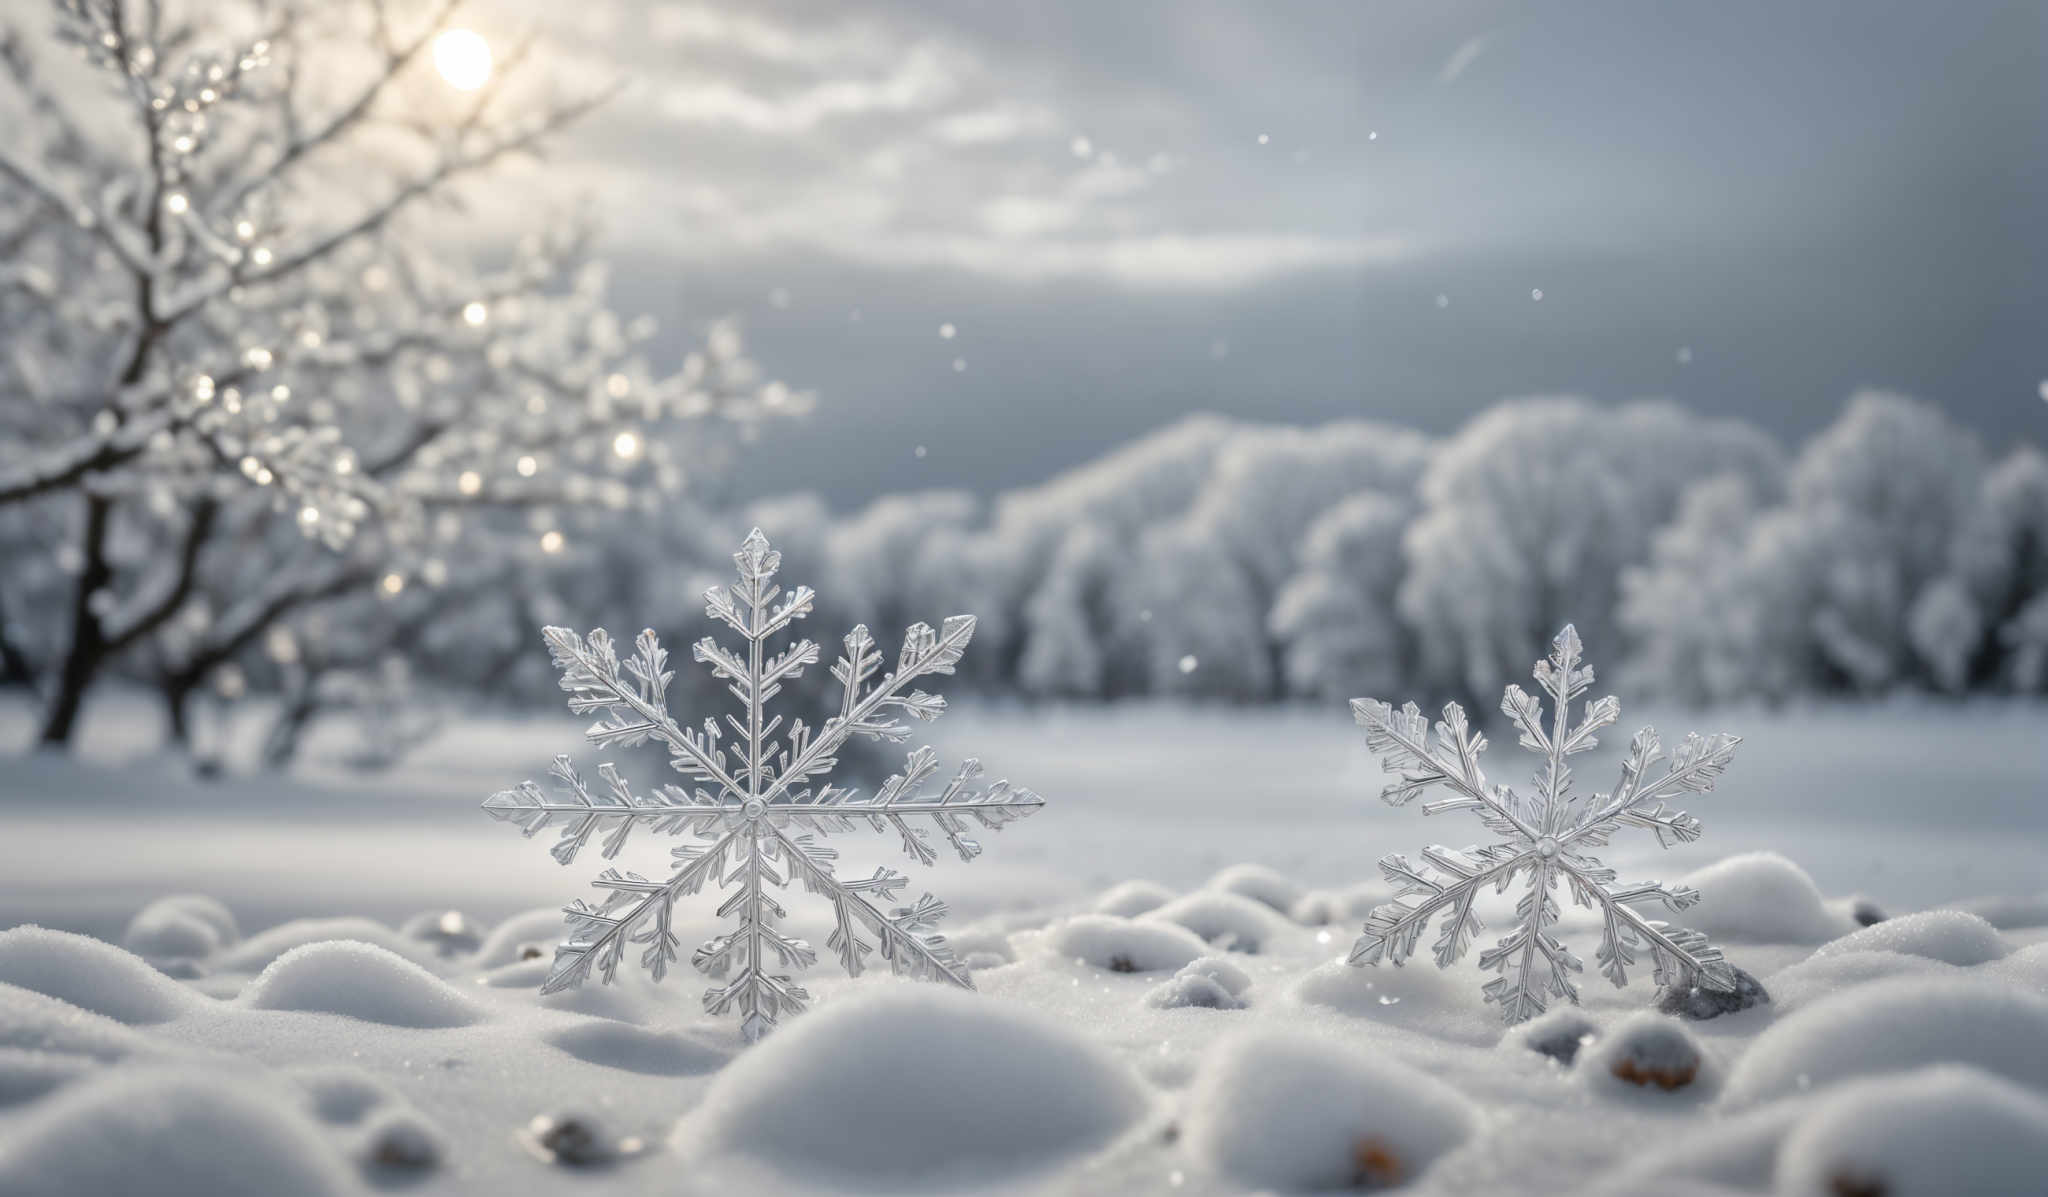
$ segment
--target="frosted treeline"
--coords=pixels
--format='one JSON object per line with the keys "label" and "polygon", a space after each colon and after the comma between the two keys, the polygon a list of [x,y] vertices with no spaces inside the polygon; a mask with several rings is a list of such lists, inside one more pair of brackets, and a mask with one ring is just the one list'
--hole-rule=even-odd
{"label": "frosted treeline", "polygon": [[758,523],[848,605],[842,616],[886,623],[918,609],[975,610],[992,649],[965,667],[968,681],[985,689],[1064,698],[1182,695],[1248,701],[1395,691],[1474,697],[1496,691],[1568,621],[1592,647],[1623,660],[1627,691],[1701,701],[1814,694],[1875,695],[1895,690],[2041,692],[2048,676],[2048,458],[2029,446],[1994,457],[1932,405],[1874,392],[1853,397],[1832,424],[1791,453],[1759,429],[1657,402],[1608,407],[1569,397],[1503,401],[1442,441],[1366,421],[1308,429],[1252,426],[1201,416],[1170,427],[1040,486],[981,502],[953,491],[894,496],[835,520],[815,498],[776,499],[734,515],[730,528]]}

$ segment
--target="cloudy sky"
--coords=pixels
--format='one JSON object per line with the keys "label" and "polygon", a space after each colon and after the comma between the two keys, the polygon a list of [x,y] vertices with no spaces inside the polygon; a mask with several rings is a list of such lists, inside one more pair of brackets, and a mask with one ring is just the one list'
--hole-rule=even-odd
{"label": "cloudy sky", "polygon": [[626,305],[655,312],[678,334],[722,312],[741,312],[757,351],[778,374],[823,396],[810,425],[779,436],[760,490],[813,486],[842,503],[916,485],[997,488],[1033,480],[1192,410],[1296,422],[1362,415],[1447,431],[1500,395],[1570,391],[1613,400],[1661,394],[1803,436],[1861,384],[1901,388],[1940,402],[1998,444],[2048,428],[2048,9],[2012,2],[1512,0],[578,0],[475,0],[510,25],[542,12],[565,70],[626,75],[633,86],[552,160],[552,179],[593,196]]}

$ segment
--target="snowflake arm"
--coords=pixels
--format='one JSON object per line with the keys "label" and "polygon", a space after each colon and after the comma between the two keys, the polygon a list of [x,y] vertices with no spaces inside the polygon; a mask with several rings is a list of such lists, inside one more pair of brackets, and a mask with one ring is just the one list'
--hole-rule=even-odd
{"label": "snowflake arm", "polygon": [[1519,731],[1519,745],[1543,758],[1527,799],[1506,786],[1488,786],[1477,762],[1486,740],[1471,730],[1458,704],[1448,705],[1431,741],[1429,726],[1413,703],[1398,709],[1376,699],[1354,699],[1353,711],[1388,771],[1397,775],[1381,796],[1399,806],[1430,785],[1444,784],[1457,796],[1423,806],[1426,814],[1469,809],[1506,842],[1456,851],[1432,845],[1418,864],[1397,853],[1382,859],[1381,870],[1398,889],[1394,899],[1372,911],[1348,959],[1353,965],[1405,962],[1430,922],[1442,918],[1433,953],[1440,967],[1460,960],[1483,925],[1472,906],[1486,885],[1500,892],[1525,877],[1512,930],[1478,957],[1478,967],[1495,974],[1483,991],[1512,1024],[1540,1014],[1549,998],[1579,999],[1573,977],[1584,965],[1552,932],[1560,913],[1556,892],[1561,882],[1577,904],[1601,913],[1600,972],[1615,986],[1626,985],[1628,967],[1648,950],[1658,982],[1734,988],[1735,972],[1704,934],[1648,917],[1635,908],[1650,901],[1680,911],[1699,899],[1695,891],[1652,883],[1616,888],[1616,873],[1586,853],[1627,825],[1651,830],[1662,846],[1697,839],[1703,830],[1699,820],[1664,803],[1671,794],[1708,792],[1732,759],[1737,737],[1690,735],[1659,777],[1647,779],[1663,752],[1654,732],[1646,728],[1633,739],[1614,794],[1575,798],[1568,758],[1598,746],[1597,732],[1617,721],[1620,707],[1612,696],[1585,703],[1577,724],[1570,715],[1595,680],[1574,629],[1567,625],[1533,675],[1551,706],[1514,685],[1507,686],[1500,709]]}
{"label": "snowflake arm", "polygon": [[811,612],[815,594],[805,586],[785,592],[774,581],[781,559],[757,528],[734,556],[738,583],[706,592],[706,612],[744,638],[741,650],[702,638],[692,653],[732,694],[739,711],[692,729],[669,715],[667,654],[649,630],[622,661],[607,634],[549,627],[544,634],[573,711],[600,715],[585,736],[599,746],[663,743],[673,767],[695,784],[638,794],[609,762],[598,770],[603,786],[588,787],[566,757],[556,759],[553,796],[531,782],[491,796],[485,810],[530,836],[559,823],[563,829],[552,855],[566,865],[597,836],[605,859],[619,854],[634,827],[701,841],[675,850],[677,870],[663,881],[608,868],[595,883],[606,897],[565,907],[571,931],[542,990],[550,993],[586,982],[593,972],[610,983],[629,944],[644,945],[640,963],[659,981],[680,951],[672,926],[674,904],[714,881],[730,894],[716,912],[727,928],[694,951],[691,963],[717,983],[703,997],[707,1013],[739,1013],[743,1036],[752,1041],[810,997],[789,974],[815,964],[817,952],[779,927],[787,912],[776,894],[796,881],[831,904],[836,925],[825,946],[853,976],[876,954],[900,973],[972,987],[971,973],[933,929],[947,908],[929,893],[907,906],[885,909],[909,879],[886,867],[865,878],[841,880],[831,867],[839,854],[818,839],[861,829],[896,833],[906,853],[923,865],[936,863],[940,838],[965,862],[981,853],[972,828],[998,829],[1044,805],[1036,794],[1002,781],[980,789],[981,764],[971,758],[933,795],[925,791],[938,770],[937,754],[925,746],[909,752],[904,769],[869,797],[823,781],[849,736],[907,740],[910,719],[929,721],[944,712],[944,700],[910,685],[921,677],[952,673],[975,629],[971,615],[910,627],[894,670],[883,672],[883,657],[865,626],[850,631],[832,675],[843,689],[838,713],[816,728],[768,715],[768,704],[821,655],[815,642],[800,638],[777,650],[769,643]]}

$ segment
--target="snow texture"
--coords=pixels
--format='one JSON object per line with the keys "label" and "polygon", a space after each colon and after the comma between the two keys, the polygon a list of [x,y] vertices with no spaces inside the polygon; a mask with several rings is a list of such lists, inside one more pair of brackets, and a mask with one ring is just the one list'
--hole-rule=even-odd
{"label": "snow texture", "polygon": [[1236,893],[1220,891],[1197,891],[1167,903],[1141,916],[1144,920],[1173,923],[1188,929],[1216,948],[1247,954],[1258,954],[1273,936],[1289,928],[1289,922],[1271,906]]}
{"label": "snow texture", "polygon": [[687,1155],[734,1156],[835,1186],[854,1183],[896,1190],[987,1182],[1038,1169],[1106,1143],[1146,1112],[1147,1099],[1133,1076],[1099,1047],[1040,1015],[1003,1001],[887,984],[846,999],[799,1022],[748,1053],[721,1074],[676,1132],[674,1146]]}
{"label": "snow texture", "polygon": [[111,1076],[54,1097],[0,1137],[0,1191],[15,1197],[76,1197],[80,1194],[134,1192],[141,1177],[154,1197],[322,1197],[360,1192],[350,1172],[307,1117],[294,1111],[293,1104],[230,1076],[139,1073]]}
{"label": "snow texture", "polygon": [[1120,883],[1105,891],[1096,901],[1093,908],[1100,913],[1127,918],[1132,918],[1144,914],[1169,902],[1176,896],[1173,890],[1150,881],[1134,880]]}
{"label": "snow texture", "polygon": [[1259,864],[1241,863],[1221,870],[1207,882],[1204,888],[1237,895],[1254,900],[1282,914],[1288,914],[1305,893],[1301,886],[1274,869]]}
{"label": "snow texture", "polygon": [[1981,916],[1957,910],[1935,910],[1899,916],[1856,931],[1822,945],[1813,955],[1820,959],[1867,951],[1887,951],[1919,956],[1959,966],[1971,966],[2002,958],[2011,952],[2011,945]]}
{"label": "snow texture", "polygon": [[1835,1197],[1847,1193],[1878,1193],[1890,1197],[2002,1197],[2040,1190],[2048,1160],[2048,1097],[1970,1068],[1944,1066],[1917,1071],[1887,1082],[1850,1085],[1827,1097],[1800,1121],[1780,1146],[1774,1188],[1785,1197]]}
{"label": "snow texture", "polygon": [[2040,1090],[2048,1090],[2048,997],[1975,977],[1904,977],[1865,984],[1793,1012],[1760,1034],[1731,1071],[1722,1100],[1727,1106],[1740,1107],[1826,1085],[1847,1077],[1900,1071],[1940,1062],[1968,1064]]}
{"label": "snow texture", "polygon": [[205,896],[188,894],[161,898],[138,911],[129,924],[122,938],[123,947],[146,958],[181,959],[209,956],[240,941],[240,932],[234,916],[221,902]]}
{"label": "snow texture", "polygon": [[726,717],[738,743],[728,750],[717,720],[686,728],[669,711],[667,654],[652,631],[643,631],[624,663],[601,628],[586,637],[565,628],[544,629],[550,652],[574,712],[602,715],[585,734],[600,748],[661,742],[675,770],[694,784],[639,792],[608,762],[600,766],[601,788],[589,789],[567,756],[555,758],[556,797],[531,782],[488,798],[484,809],[531,836],[560,821],[564,826],[551,854],[565,866],[601,831],[601,856],[615,858],[636,826],[700,841],[674,850],[675,872],[660,880],[607,868],[594,884],[606,897],[565,907],[570,929],[542,991],[579,987],[594,971],[610,984],[630,945],[643,945],[639,962],[659,981],[677,958],[681,942],[672,928],[676,902],[712,882],[735,891],[717,911],[733,928],[703,943],[692,955],[693,966],[716,982],[703,996],[707,1013],[737,1012],[749,1042],[806,1005],[810,995],[783,971],[813,964],[816,950],[777,926],[787,913],[771,892],[797,881],[832,904],[835,925],[825,944],[851,976],[876,952],[900,974],[973,988],[968,968],[932,928],[947,908],[929,893],[907,906],[888,908],[908,879],[886,866],[865,877],[842,881],[832,867],[839,854],[818,839],[861,828],[897,834],[905,852],[927,867],[939,858],[930,833],[935,830],[964,862],[981,854],[970,823],[992,831],[1038,810],[1044,800],[1003,780],[979,790],[980,764],[969,758],[935,796],[924,793],[939,764],[928,746],[911,751],[903,768],[869,798],[822,780],[838,763],[836,751],[854,736],[898,744],[911,734],[904,717],[927,722],[944,713],[944,699],[910,685],[920,678],[953,673],[975,629],[972,615],[950,616],[937,631],[922,623],[909,627],[894,669],[883,673],[883,656],[864,624],[848,633],[832,675],[844,692],[837,713],[817,728],[766,711],[784,684],[821,659],[818,645],[800,637],[776,651],[769,645],[811,611],[815,593],[802,585],[786,593],[775,580],[782,558],[757,527],[733,556],[739,582],[706,591],[706,612],[744,638],[744,656],[708,636],[693,645],[693,657],[728,685],[746,717]]}
{"label": "snow texture", "polygon": [[384,949],[362,943],[339,941],[304,945],[278,958],[243,991],[240,1001],[249,1008],[329,1013],[391,1026],[421,1028],[465,1026],[484,1016],[482,1010],[469,998],[426,970]]}
{"label": "snow texture", "polygon": [[1208,954],[1211,948],[1201,937],[1175,923],[1123,918],[1111,915],[1089,914],[1075,916],[1054,925],[1043,934],[1043,947],[1056,957],[1072,959],[1097,968],[1118,972],[1152,972],[1178,969]]}
{"label": "snow texture", "polygon": [[1195,1080],[1186,1102],[1185,1133],[1192,1150],[1222,1176],[1247,1187],[1292,1191],[1397,1186],[1423,1175],[1435,1159],[1461,1142],[1478,1122],[1477,1110],[1456,1091],[1414,1069],[1335,1040],[1294,1033],[1267,1031],[1233,1038],[1216,1049]]}
{"label": "snow texture", "polygon": [[1829,910],[1818,886],[1806,872],[1778,853],[1765,851],[1729,857],[1685,876],[1679,884],[1701,895],[1686,917],[1690,926],[1723,941],[1757,941],[1775,943],[1821,943],[1854,929],[1854,922]]}
{"label": "snow texture", "polygon": [[1550,996],[1579,1002],[1573,978],[1584,966],[1551,932],[1561,915],[1554,891],[1562,880],[1577,904],[1601,914],[1600,972],[1619,989],[1639,951],[1651,953],[1656,981],[1669,987],[1735,988],[1734,972],[1703,933],[1644,917],[1633,904],[1653,901],[1678,911],[1698,902],[1698,891],[1652,883],[1616,888],[1616,872],[1589,854],[1625,825],[1651,830],[1661,844],[1692,842],[1703,832],[1699,819],[1664,804],[1670,795],[1708,792],[1732,758],[1737,737],[1689,735],[1660,777],[1647,772],[1665,754],[1653,729],[1636,734],[1613,793],[1575,797],[1568,757],[1597,747],[1596,732],[1618,719],[1620,703],[1611,696],[1590,702],[1575,726],[1570,709],[1594,682],[1575,629],[1568,624],[1554,639],[1549,660],[1536,662],[1534,676],[1551,701],[1551,725],[1545,728],[1542,702],[1515,685],[1507,686],[1500,708],[1521,732],[1519,745],[1546,758],[1529,797],[1486,781],[1477,762],[1486,745],[1456,702],[1446,705],[1432,742],[1430,724],[1412,702],[1400,710],[1375,699],[1353,699],[1353,713],[1393,779],[1381,794],[1390,805],[1404,805],[1432,785],[1444,784],[1455,796],[1424,805],[1425,814],[1472,809],[1486,828],[1506,841],[1462,851],[1432,845],[1419,864],[1398,853],[1381,858],[1381,871],[1401,893],[1372,912],[1349,957],[1352,965],[1401,964],[1411,955],[1428,923],[1442,916],[1433,956],[1445,968],[1462,958],[1483,926],[1473,905],[1486,886],[1504,891],[1520,874],[1527,877],[1512,931],[1478,958],[1479,967],[1497,974],[1483,990],[1510,1025],[1542,1013]]}
{"label": "snow texture", "polygon": [[129,953],[90,937],[25,925],[0,932],[0,981],[63,1000],[80,1008],[129,1024],[143,1025],[167,1021],[195,1003],[192,993]]}

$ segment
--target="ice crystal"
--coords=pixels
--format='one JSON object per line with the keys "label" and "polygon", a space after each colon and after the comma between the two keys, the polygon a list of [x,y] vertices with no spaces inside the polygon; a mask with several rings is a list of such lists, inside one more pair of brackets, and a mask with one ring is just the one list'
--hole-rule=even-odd
{"label": "ice crystal", "polygon": [[1568,758],[1596,746],[1595,733],[1617,720],[1620,706],[1612,695],[1587,703],[1576,726],[1570,710],[1594,682],[1575,629],[1568,625],[1555,638],[1548,660],[1536,663],[1533,675],[1552,703],[1548,727],[1541,699],[1509,684],[1500,708],[1520,731],[1519,745],[1543,756],[1529,795],[1487,781],[1478,764],[1487,740],[1471,728],[1460,705],[1448,703],[1433,733],[1419,707],[1355,698],[1352,712],[1394,779],[1381,794],[1390,805],[1404,805],[1433,784],[1446,786],[1455,796],[1423,805],[1426,814],[1470,809],[1502,842],[1458,850],[1430,845],[1418,863],[1399,853],[1381,858],[1380,870],[1398,889],[1395,899],[1372,910],[1348,960],[1352,965],[1404,962],[1431,921],[1442,916],[1433,951],[1439,967],[1462,958],[1482,926],[1474,901],[1487,886],[1502,894],[1520,877],[1524,879],[1513,930],[1477,959],[1480,967],[1498,974],[1483,987],[1487,1000],[1501,1004],[1506,1022],[1518,1023],[1543,1012],[1548,996],[1579,1001],[1572,978],[1584,965],[1551,933],[1560,913],[1555,889],[1562,879],[1578,904],[1602,914],[1599,970],[1619,988],[1639,951],[1649,950],[1658,982],[1678,987],[1735,988],[1736,974],[1704,934],[1643,916],[1633,906],[1651,900],[1678,911],[1698,901],[1697,890],[1651,883],[1617,887],[1616,872],[1589,854],[1625,825],[1651,830],[1663,846],[1697,839],[1703,827],[1696,817],[1667,807],[1664,800],[1681,792],[1707,793],[1732,758],[1738,737],[1689,735],[1654,780],[1648,770],[1665,756],[1655,731],[1646,727],[1634,736],[1613,793],[1574,796]]}
{"label": "ice crystal", "polygon": [[882,672],[883,656],[865,625],[848,632],[831,675],[844,690],[838,712],[817,728],[766,714],[769,701],[820,657],[819,645],[801,637],[774,651],[769,644],[810,612],[815,592],[804,586],[786,592],[774,581],[781,557],[756,528],[734,556],[739,583],[706,592],[707,612],[745,640],[736,652],[709,636],[695,643],[692,656],[728,685],[741,710],[724,720],[735,740],[712,718],[691,729],[667,711],[668,657],[652,631],[643,631],[623,662],[606,632],[543,631],[572,711],[601,715],[586,737],[601,748],[660,742],[688,784],[637,792],[610,762],[599,766],[600,786],[589,786],[566,755],[554,760],[555,796],[529,781],[488,798],[484,809],[531,835],[559,821],[565,826],[551,854],[566,865],[596,836],[605,859],[617,856],[634,827],[696,840],[673,850],[677,869],[661,880],[608,868],[593,883],[606,897],[565,907],[570,931],[541,990],[546,994],[582,984],[593,970],[610,983],[629,945],[641,945],[640,962],[659,981],[679,954],[672,923],[675,902],[712,882],[733,892],[717,910],[731,929],[696,948],[691,963],[718,983],[704,994],[704,1008],[715,1016],[738,1011],[743,1035],[753,1041],[809,998],[787,973],[815,962],[813,947],[777,927],[786,912],[773,892],[795,880],[831,901],[836,926],[825,943],[851,976],[877,951],[899,973],[973,988],[969,972],[933,928],[946,906],[930,894],[888,910],[908,878],[888,867],[849,881],[834,875],[837,852],[817,840],[861,827],[898,833],[903,849],[924,866],[937,861],[931,828],[965,861],[980,854],[971,824],[994,830],[1041,807],[1040,796],[1004,781],[976,789],[982,767],[969,758],[935,795],[924,791],[940,766],[929,746],[910,751],[904,768],[869,796],[826,782],[841,746],[852,736],[902,743],[912,731],[902,716],[928,722],[944,712],[944,698],[908,686],[918,678],[952,673],[976,626],[973,615],[950,616],[937,631],[922,622],[908,629],[894,671]]}

